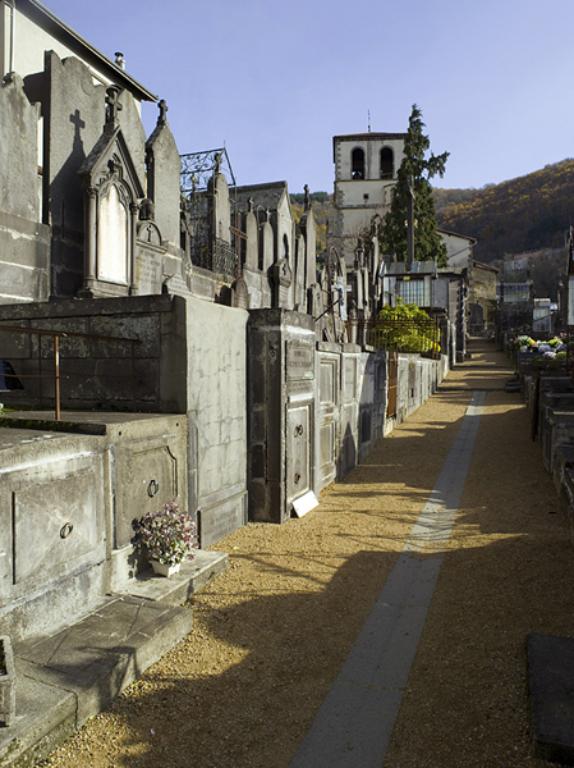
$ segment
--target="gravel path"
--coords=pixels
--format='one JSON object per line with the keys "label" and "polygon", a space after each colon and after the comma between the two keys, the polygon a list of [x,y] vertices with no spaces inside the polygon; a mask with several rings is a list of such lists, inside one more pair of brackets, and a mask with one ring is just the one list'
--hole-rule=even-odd
{"label": "gravel path", "polygon": [[529,442],[526,415],[517,397],[497,391],[508,374],[500,367],[501,359],[490,354],[452,373],[443,389],[377,447],[368,462],[322,494],[320,507],[302,520],[283,526],[250,525],[221,541],[220,548],[230,553],[231,568],[194,599],[195,629],[187,639],[155,665],[116,702],[112,710],[93,719],[44,764],[53,768],[180,768],[286,768],[360,630],[436,480],[474,388],[490,388],[461,512],[443,567],[393,737],[386,767],[543,766],[529,757],[526,711],[524,640],[529,629],[570,632],[574,559],[558,516],[547,516],[556,506],[553,485],[544,473],[538,448]]}

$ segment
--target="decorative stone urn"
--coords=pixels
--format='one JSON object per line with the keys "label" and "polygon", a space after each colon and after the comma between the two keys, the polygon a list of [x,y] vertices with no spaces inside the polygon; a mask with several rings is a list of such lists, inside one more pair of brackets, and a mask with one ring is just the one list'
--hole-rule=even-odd
{"label": "decorative stone urn", "polygon": [[8,636],[0,636],[0,725],[9,726],[11,725],[15,716],[15,671],[12,647],[11,642]]}

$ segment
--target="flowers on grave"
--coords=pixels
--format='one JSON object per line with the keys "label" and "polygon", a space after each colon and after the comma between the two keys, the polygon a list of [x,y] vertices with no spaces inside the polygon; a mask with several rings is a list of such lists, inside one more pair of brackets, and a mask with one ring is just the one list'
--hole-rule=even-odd
{"label": "flowers on grave", "polygon": [[547,358],[554,358],[559,353],[566,352],[567,347],[563,340],[556,336],[548,340],[535,340],[528,336],[521,335],[515,338],[513,342],[513,347],[522,353],[528,353],[534,356],[541,355]]}
{"label": "flowers on grave", "polygon": [[133,525],[136,531],[135,542],[136,547],[151,561],[155,561],[167,566],[173,566],[193,557],[193,549],[197,541],[196,525],[188,513],[181,511],[174,500],[165,504],[161,510],[145,515]]}

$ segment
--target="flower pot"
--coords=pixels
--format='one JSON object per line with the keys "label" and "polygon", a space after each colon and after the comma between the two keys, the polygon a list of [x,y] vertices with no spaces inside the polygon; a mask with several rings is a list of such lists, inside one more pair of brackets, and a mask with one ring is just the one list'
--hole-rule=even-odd
{"label": "flower pot", "polygon": [[170,565],[161,563],[157,560],[151,559],[150,561],[155,574],[160,576],[169,577],[180,571],[181,563],[174,564]]}

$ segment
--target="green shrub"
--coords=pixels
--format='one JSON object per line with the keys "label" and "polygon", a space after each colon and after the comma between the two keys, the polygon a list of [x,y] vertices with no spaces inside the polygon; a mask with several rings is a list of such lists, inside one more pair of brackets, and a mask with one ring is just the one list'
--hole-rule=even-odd
{"label": "green shrub", "polygon": [[395,350],[401,352],[440,353],[440,333],[436,324],[427,313],[416,305],[400,302],[394,307],[386,306],[379,312],[369,342],[378,349]]}

